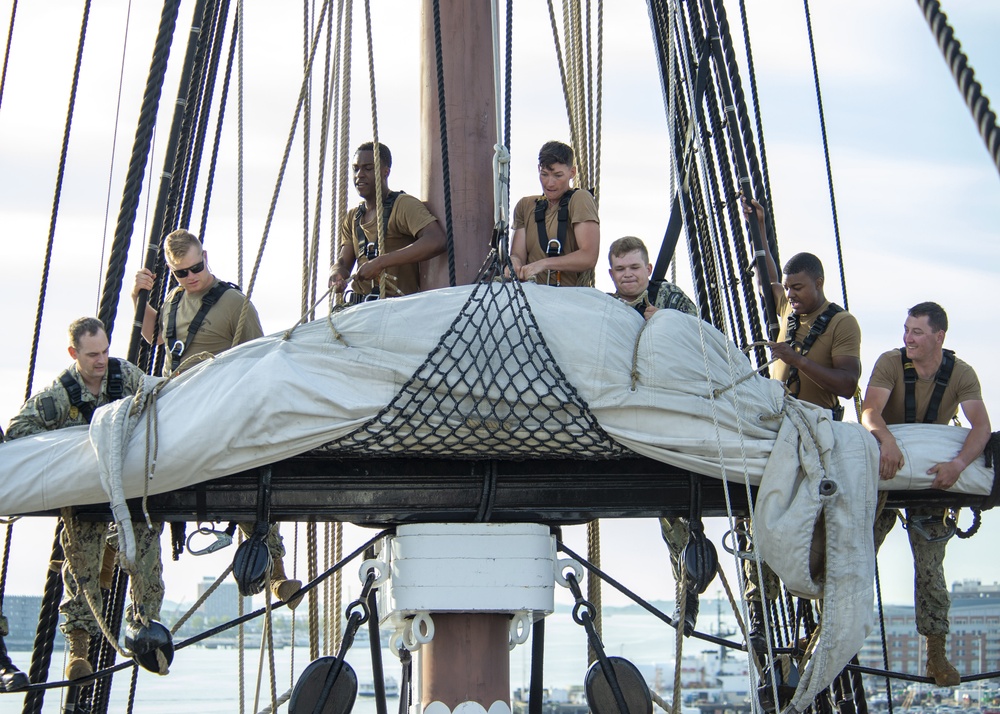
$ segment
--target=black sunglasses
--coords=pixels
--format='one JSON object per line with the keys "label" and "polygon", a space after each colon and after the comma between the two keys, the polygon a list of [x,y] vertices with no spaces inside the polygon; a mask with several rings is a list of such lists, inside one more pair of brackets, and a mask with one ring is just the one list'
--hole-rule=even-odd
{"label": "black sunglasses", "polygon": [[197,274],[203,272],[205,265],[204,259],[203,261],[193,265],[188,268],[178,269],[171,268],[171,271],[177,278],[182,279],[187,277],[189,273]]}

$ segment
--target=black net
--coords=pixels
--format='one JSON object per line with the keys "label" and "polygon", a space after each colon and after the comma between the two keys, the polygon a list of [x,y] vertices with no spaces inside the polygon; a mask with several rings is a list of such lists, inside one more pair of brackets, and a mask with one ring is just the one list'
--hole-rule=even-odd
{"label": "black net", "polygon": [[567,380],[548,347],[519,282],[500,279],[478,283],[436,347],[385,409],[356,431],[320,449],[348,455],[485,458],[548,458],[601,459],[622,456],[626,451],[605,433],[574,386]]}

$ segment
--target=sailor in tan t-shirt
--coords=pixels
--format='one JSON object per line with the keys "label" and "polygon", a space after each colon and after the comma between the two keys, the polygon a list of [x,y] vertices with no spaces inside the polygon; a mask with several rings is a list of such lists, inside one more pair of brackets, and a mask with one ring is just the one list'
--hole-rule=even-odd
{"label": "sailor in tan t-shirt", "polygon": [[[188,358],[204,352],[214,355],[263,335],[257,312],[238,289],[217,279],[208,267],[208,256],[198,237],[181,228],[166,236],[164,249],[167,265],[179,284],[166,298],[160,314],[147,304],[141,333],[148,342],[152,342],[156,325],[159,320],[158,344],[163,343],[168,348],[163,371],[166,376],[181,368],[189,369],[193,364]],[[271,593],[294,609],[300,598],[291,598],[302,586],[300,580],[287,578],[283,561],[285,550],[276,524],[272,524],[267,533],[266,541],[273,563],[270,579]],[[152,289],[154,280],[151,271],[143,269],[137,273],[132,295],[136,304],[140,291]],[[239,523],[239,527],[248,537],[253,534],[255,523]],[[239,330],[239,317],[246,301],[248,310],[243,326]],[[202,313],[206,299],[212,304]]]}
{"label": "sailor in tan t-shirt", "polygon": [[[862,421],[879,443],[880,454],[879,473],[882,480],[892,479],[904,464],[904,458],[888,425],[908,423],[948,424],[960,407],[971,425],[960,452],[949,461],[934,465],[927,472],[935,476],[930,488],[949,489],[969,464],[981,455],[990,437],[990,422],[978,379],[972,368],[943,347],[948,324],[946,312],[937,303],[925,302],[910,308],[904,327],[904,347],[883,353],[875,364],[864,398]],[[960,675],[946,657],[946,639],[950,629],[949,617],[950,601],[943,566],[947,541],[953,531],[945,522],[945,508],[915,507],[906,509],[907,532],[914,563],[914,596],[916,629],[927,641],[926,673],[941,687],[960,684]],[[897,509],[885,509],[878,514],[874,526],[875,545],[879,547],[899,516]],[[945,385],[937,396],[938,383]]]}
{"label": "sailor in tan t-shirt", "polygon": [[539,153],[538,168],[543,195],[525,196],[515,206],[513,226],[514,233],[511,245],[511,260],[515,273],[521,281],[534,280],[539,283],[555,286],[593,287],[595,283],[595,269],[600,249],[600,230],[596,202],[587,190],[571,189],[570,185],[576,174],[573,149],[564,143],[551,141],[543,145]]}
{"label": "sailor in tan t-shirt", "polygon": [[[444,253],[447,240],[438,221],[420,200],[404,193],[390,191],[388,183],[392,160],[390,149],[385,144],[379,143],[379,172],[376,171],[374,144],[368,141],[358,148],[352,168],[355,186],[363,201],[359,207],[348,212],[340,226],[337,259],[331,267],[330,285],[335,293],[344,293],[350,285],[354,303],[373,297],[396,297],[420,292],[419,263]],[[381,172],[382,211],[377,211],[376,175]],[[383,224],[384,246],[379,245],[378,217],[381,213]],[[383,272],[386,278],[385,291],[381,294],[379,282]],[[353,277],[351,271],[357,263],[357,270]]]}
{"label": "sailor in tan t-shirt", "polygon": [[[165,376],[180,368],[184,360],[200,353],[218,354],[236,345],[261,337],[263,333],[256,308],[250,303],[242,330],[238,330],[239,318],[246,299],[242,293],[229,283],[222,283],[211,271],[208,264],[208,255],[198,237],[183,229],[178,229],[165,238],[165,254],[168,267],[179,285],[166,296],[160,313],[147,304],[142,329],[142,337],[151,344],[157,320],[159,324],[156,344],[165,344],[167,348],[163,370]],[[132,294],[133,304],[137,303],[140,291],[153,289],[154,277],[150,270],[144,268],[137,272]],[[206,299],[212,302],[192,334],[191,325],[201,311]],[[184,368],[192,367],[194,362],[188,361]]]}

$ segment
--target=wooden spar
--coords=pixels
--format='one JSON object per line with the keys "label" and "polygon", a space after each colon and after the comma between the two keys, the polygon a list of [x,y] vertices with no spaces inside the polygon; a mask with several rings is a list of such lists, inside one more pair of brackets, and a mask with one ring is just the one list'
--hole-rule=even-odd
{"label": "wooden spar", "polygon": [[[494,225],[492,164],[493,148],[497,140],[492,55],[491,5],[489,0],[439,0],[445,104],[456,275],[456,284],[468,284],[473,281],[487,254]],[[446,231],[446,219],[433,0],[424,0],[422,11],[422,49],[421,123],[422,191],[431,212]],[[421,265],[421,284],[424,289],[447,287],[449,283],[448,254],[443,254]]]}
{"label": "wooden spar", "polygon": [[[430,209],[447,232],[436,34],[440,37],[440,61],[443,74],[455,276],[455,284],[471,284],[487,254],[494,222],[493,205],[492,156],[496,133],[494,84],[493,80],[491,3],[487,0],[438,0],[439,28],[435,29],[434,0],[424,0],[422,10],[422,57],[421,118],[422,192]],[[496,614],[461,614],[441,616],[435,642],[421,653],[421,700],[423,711],[435,700],[452,712],[462,702],[474,701],[488,711],[494,702],[502,701],[510,712],[509,666],[495,667],[498,662],[509,663],[507,618]],[[449,255],[445,253],[421,265],[421,284],[426,289],[450,285]]]}

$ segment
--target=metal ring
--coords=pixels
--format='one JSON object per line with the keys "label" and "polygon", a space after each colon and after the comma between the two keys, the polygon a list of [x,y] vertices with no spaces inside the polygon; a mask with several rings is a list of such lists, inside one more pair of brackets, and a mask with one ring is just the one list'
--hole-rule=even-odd
{"label": "metal ring", "polygon": [[513,615],[510,624],[510,649],[519,644],[523,644],[527,641],[530,631],[531,623],[531,617],[527,611],[521,611]]}
{"label": "metal ring", "polygon": [[367,579],[369,570],[374,569],[377,573],[373,588],[377,588],[389,579],[389,573],[387,565],[384,561],[377,559],[369,559],[362,562],[359,568],[358,578],[363,584]]}
{"label": "metal ring", "polygon": [[555,580],[558,584],[569,589],[569,584],[563,573],[568,568],[572,569],[578,582],[583,576],[583,568],[577,561],[569,558],[556,560],[554,576]]}
{"label": "metal ring", "polygon": [[586,600],[581,600],[575,603],[572,613],[572,617],[575,622],[580,625],[584,625],[585,624],[581,610],[585,608],[590,616],[591,621],[594,621],[596,614],[596,609],[593,604]]}
{"label": "metal ring", "polygon": [[415,652],[421,647],[421,643],[416,638],[413,632],[413,624],[412,620],[407,620],[404,627],[401,638],[402,640],[403,648],[411,652]]}
{"label": "metal ring", "polygon": [[429,643],[433,639],[435,632],[435,627],[434,622],[429,612],[419,612],[413,618],[411,623],[412,635],[414,640],[421,645]]}
{"label": "metal ring", "polygon": [[362,600],[356,600],[348,606],[345,614],[347,619],[350,620],[357,608],[361,608],[362,612],[361,619],[358,624],[361,625],[365,624],[370,618],[370,610],[366,601]]}

